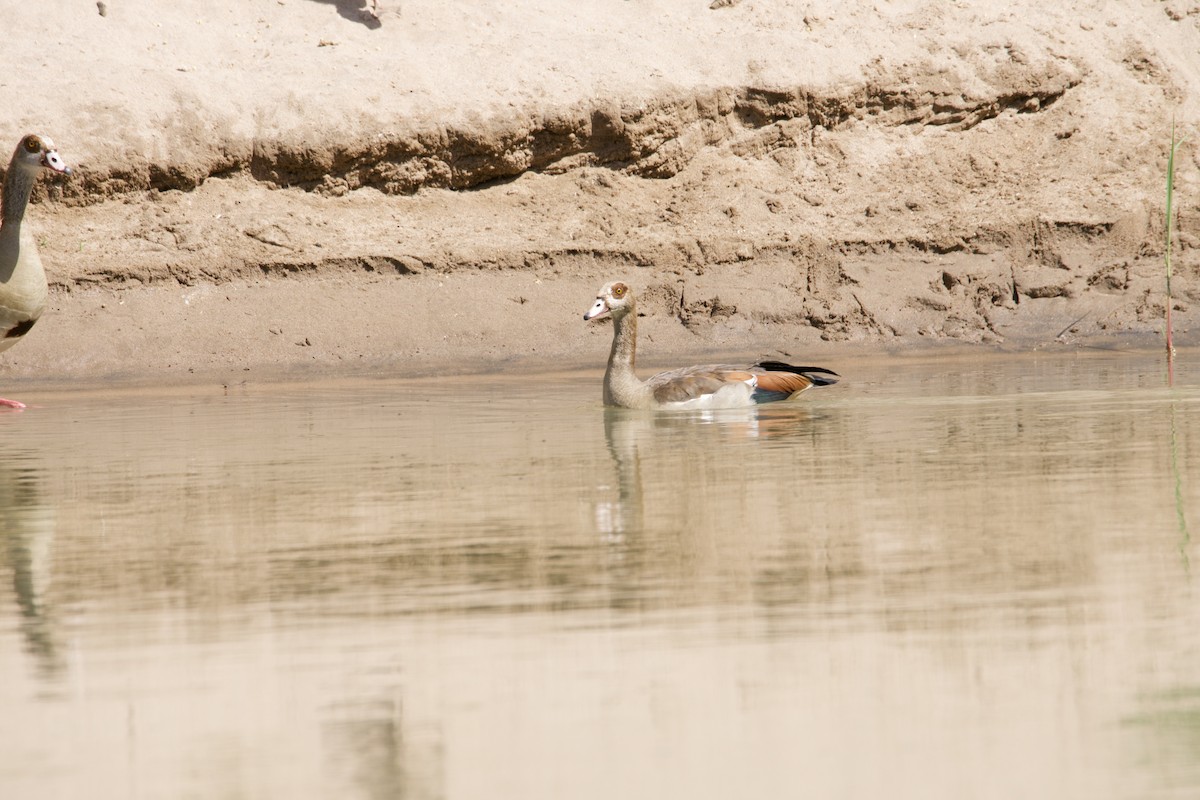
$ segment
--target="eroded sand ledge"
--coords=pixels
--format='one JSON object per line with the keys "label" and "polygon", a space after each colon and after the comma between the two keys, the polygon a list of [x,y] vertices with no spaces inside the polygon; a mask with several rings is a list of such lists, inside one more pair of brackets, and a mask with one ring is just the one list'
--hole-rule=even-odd
{"label": "eroded sand ledge", "polygon": [[[52,281],[52,309],[31,335],[0,362],[0,380],[12,381],[282,374],[305,369],[408,372],[603,363],[610,331],[580,319],[600,281],[623,276],[643,294],[643,353],[652,361],[702,353],[834,355],[840,350],[918,349],[930,343],[978,343],[1015,349],[1132,337],[1145,344],[1162,331],[1162,188],[1170,118],[1193,130],[1200,117],[1200,4],[1192,2],[1016,3],[995,11],[992,3],[738,2],[711,9],[708,2],[384,2],[373,19],[353,4],[297,0],[267,4],[112,2],[102,17],[93,7],[28,20],[33,29],[8,45],[10,69],[0,78],[1,142],[35,130],[53,136],[77,175],[46,184],[30,213]],[[1200,150],[1186,146],[1179,166],[1176,328],[1183,343],[1196,343],[1200,242],[1196,230]]]}

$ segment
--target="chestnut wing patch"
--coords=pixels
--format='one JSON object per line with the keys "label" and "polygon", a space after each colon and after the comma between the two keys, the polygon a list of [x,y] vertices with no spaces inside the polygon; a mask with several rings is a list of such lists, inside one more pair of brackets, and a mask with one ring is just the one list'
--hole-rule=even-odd
{"label": "chestnut wing patch", "polygon": [[807,376],[789,372],[765,372],[757,374],[757,385],[760,390],[768,392],[781,393],[789,395],[809,388],[813,383]]}

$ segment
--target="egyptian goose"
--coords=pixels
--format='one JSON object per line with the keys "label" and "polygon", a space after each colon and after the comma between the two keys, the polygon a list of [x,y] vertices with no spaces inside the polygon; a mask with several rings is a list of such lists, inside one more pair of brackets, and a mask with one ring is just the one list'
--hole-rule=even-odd
{"label": "egyptian goose", "polygon": [[[70,175],[71,170],[58,155],[51,140],[47,137],[30,134],[21,139],[14,153],[4,180],[0,221],[0,351],[6,350],[22,338],[33,326],[44,310],[48,287],[33,233],[22,222],[35,180],[43,168]],[[20,402],[0,398],[0,407],[25,408]]]}
{"label": "egyptian goose", "polygon": [[836,373],[819,367],[799,367],[776,361],[764,361],[748,367],[721,365],[696,366],[660,373],[642,382],[634,372],[636,348],[636,304],[632,290],[624,282],[609,282],[601,288],[591,309],[583,315],[585,321],[611,315],[614,327],[613,343],[603,383],[605,405],[629,408],[685,409],[734,408],[790,399],[810,387],[834,384],[838,378]]}

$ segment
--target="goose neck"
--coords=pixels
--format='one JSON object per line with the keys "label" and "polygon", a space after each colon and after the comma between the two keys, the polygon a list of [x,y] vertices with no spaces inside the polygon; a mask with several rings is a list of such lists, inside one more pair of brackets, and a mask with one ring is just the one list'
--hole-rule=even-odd
{"label": "goose neck", "polygon": [[610,370],[616,368],[632,373],[635,364],[637,331],[636,312],[631,312],[613,317],[614,333],[609,362]]}
{"label": "goose neck", "polygon": [[9,229],[20,226],[33,189],[34,177],[27,171],[12,163],[9,168],[4,180],[2,204],[0,208],[0,228]]}
{"label": "goose neck", "polygon": [[636,313],[631,310],[627,313],[614,317],[614,333],[612,347],[604,381],[605,404],[631,408],[649,407],[652,403],[648,387],[637,378],[634,369],[636,350]]}

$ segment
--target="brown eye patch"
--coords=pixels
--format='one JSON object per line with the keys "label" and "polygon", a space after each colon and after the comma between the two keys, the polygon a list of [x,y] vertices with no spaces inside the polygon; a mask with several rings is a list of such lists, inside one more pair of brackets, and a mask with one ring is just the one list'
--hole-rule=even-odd
{"label": "brown eye patch", "polygon": [[627,291],[627,287],[623,283],[618,283],[613,287],[612,292],[613,296],[619,299],[623,297]]}
{"label": "brown eye patch", "polygon": [[32,153],[39,152],[42,148],[40,139],[36,135],[31,135],[26,137],[23,142],[23,146],[26,151]]}

